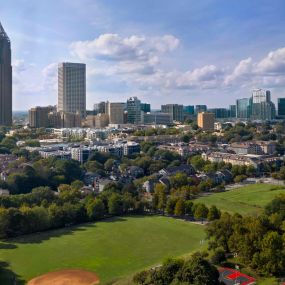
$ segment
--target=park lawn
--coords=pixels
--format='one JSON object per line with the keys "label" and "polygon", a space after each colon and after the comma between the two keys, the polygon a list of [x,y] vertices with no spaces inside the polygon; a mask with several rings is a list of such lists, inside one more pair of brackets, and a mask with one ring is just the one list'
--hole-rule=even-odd
{"label": "park lawn", "polygon": [[236,212],[245,215],[253,215],[260,214],[266,205],[276,197],[279,193],[285,193],[285,187],[268,184],[252,184],[239,188],[220,193],[215,193],[208,196],[199,198],[195,200],[195,203],[203,203],[208,206],[215,205],[222,211],[226,211],[230,213],[234,213]]}
{"label": "park lawn", "polygon": [[[96,272],[104,283],[121,277],[125,277],[145,268],[161,263],[165,258],[180,256],[201,249],[201,242],[205,237],[205,232],[202,226],[176,219],[158,216],[131,216],[111,219],[72,228],[51,231],[22,237],[0,243],[0,261],[8,263],[11,270],[21,279],[25,281],[37,276],[51,271],[69,268],[76,268],[90,270]],[[0,284],[10,285],[8,269],[5,275],[0,278]],[[17,284],[26,284],[20,282]]]}

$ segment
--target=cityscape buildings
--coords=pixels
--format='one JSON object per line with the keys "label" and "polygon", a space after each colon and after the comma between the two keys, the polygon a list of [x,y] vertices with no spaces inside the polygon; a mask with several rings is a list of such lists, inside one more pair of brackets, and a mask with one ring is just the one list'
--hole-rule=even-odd
{"label": "cityscape buildings", "polygon": [[237,99],[236,102],[236,116],[237,118],[246,120],[250,118],[251,114],[252,104],[252,99],[250,98],[243,98],[241,99]]}
{"label": "cityscape buildings", "polygon": [[141,118],[141,101],[136,97],[132,97],[127,100],[127,121],[128,123],[137,125],[141,123],[142,119]]}
{"label": "cityscape buildings", "polygon": [[198,114],[200,112],[206,112],[207,110],[207,106],[205,105],[196,105],[195,108],[195,114]]}
{"label": "cityscape buildings", "polygon": [[0,22],[0,125],[4,125],[9,126],[12,124],[12,75],[11,54],[11,44],[10,40],[3,27]]}
{"label": "cityscape buildings", "polygon": [[166,104],[161,106],[161,112],[164,113],[169,113],[171,115],[171,119],[175,121],[182,122],[183,120],[183,105],[175,104]]}
{"label": "cityscape buildings", "polygon": [[107,102],[106,105],[106,112],[109,116],[109,123],[112,124],[123,124],[124,122],[124,108],[125,104],[124,103],[116,102]]}
{"label": "cityscape buildings", "polygon": [[213,113],[203,112],[199,112],[197,118],[197,123],[200,128],[206,131],[213,131],[214,129],[215,118],[215,114]]}
{"label": "cityscape buildings", "polygon": [[86,65],[81,63],[73,63],[65,62],[59,64],[58,69],[58,111],[61,111],[75,114],[78,113],[82,119],[86,117]]}
{"label": "cityscape buildings", "polygon": [[285,117],[285,98],[278,98],[277,105],[278,103],[278,116],[283,117]]}

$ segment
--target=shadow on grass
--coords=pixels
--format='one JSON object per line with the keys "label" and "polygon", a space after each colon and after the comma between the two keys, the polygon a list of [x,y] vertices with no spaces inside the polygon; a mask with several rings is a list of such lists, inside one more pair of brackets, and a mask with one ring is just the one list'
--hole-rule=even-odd
{"label": "shadow on grass", "polygon": [[24,285],[25,283],[25,281],[23,280],[9,268],[9,263],[1,261],[0,262],[0,284],[7,285]]}
{"label": "shadow on grass", "polygon": [[[101,222],[105,223],[109,223],[122,222],[126,221],[127,219],[123,217],[111,217],[99,221],[76,225],[59,229],[57,229],[41,232],[30,234],[8,239],[4,242],[0,244],[0,249],[14,249],[18,247],[13,243],[30,244],[36,243],[41,243],[48,240],[52,238],[58,238],[62,236],[71,235],[75,234],[77,232],[81,231],[85,231],[89,228],[93,228],[96,227],[96,224]],[[136,217],[141,217],[139,216],[133,216]]]}
{"label": "shadow on grass", "polygon": [[10,243],[0,243],[0,249],[16,249],[17,247],[17,245]]}

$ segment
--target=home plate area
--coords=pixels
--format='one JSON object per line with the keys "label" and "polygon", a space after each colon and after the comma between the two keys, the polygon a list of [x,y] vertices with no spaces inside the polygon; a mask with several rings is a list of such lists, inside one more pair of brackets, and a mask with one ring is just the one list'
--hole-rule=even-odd
{"label": "home plate area", "polygon": [[219,280],[224,282],[227,285],[247,285],[256,284],[254,278],[244,274],[236,270],[228,268],[220,268],[219,270],[220,274],[220,278]]}
{"label": "home plate area", "polygon": [[28,282],[28,285],[92,285],[99,284],[100,281],[98,277],[95,273],[89,271],[74,269],[70,269],[66,270],[63,270],[51,272],[40,276],[33,279]]}

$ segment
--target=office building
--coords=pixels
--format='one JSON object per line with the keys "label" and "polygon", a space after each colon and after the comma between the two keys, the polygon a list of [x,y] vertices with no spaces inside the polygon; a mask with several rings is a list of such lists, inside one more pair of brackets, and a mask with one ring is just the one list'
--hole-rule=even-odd
{"label": "office building", "polygon": [[171,114],[167,113],[157,112],[151,112],[143,115],[144,123],[144,124],[149,125],[171,125],[173,122]]}
{"label": "office building", "polygon": [[116,102],[107,102],[106,105],[106,111],[109,116],[109,124],[123,124],[124,122],[124,109],[125,105],[124,103]]}
{"label": "office building", "polygon": [[11,54],[11,43],[9,38],[0,22],[0,125],[4,125],[8,126],[12,125],[12,75]]}
{"label": "office building", "polygon": [[161,106],[161,112],[164,113],[169,113],[171,115],[171,119],[174,121],[182,122],[183,120],[183,105],[175,104],[166,104]]}
{"label": "office building", "polygon": [[207,112],[213,113],[215,114],[215,118],[220,119],[224,118],[228,118],[228,109],[224,108],[212,108],[207,110],[209,111]]}
{"label": "office building", "polygon": [[60,63],[58,67],[58,111],[76,114],[79,114],[81,118],[86,118],[86,65],[79,63]]}
{"label": "office building", "polygon": [[105,114],[106,112],[106,102],[102,102],[94,104],[94,115],[101,114]]}
{"label": "office building", "polygon": [[285,117],[285,98],[278,98],[278,116],[283,117]]}
{"label": "office building", "polygon": [[195,113],[196,115],[201,112],[206,112],[207,110],[207,106],[205,105],[196,105],[195,108]]}
{"label": "office building", "polygon": [[78,147],[76,148],[72,148],[71,151],[71,158],[80,162],[81,163],[83,163],[87,161],[91,153],[91,152],[90,148],[82,147]]}
{"label": "office building", "polygon": [[242,119],[246,119],[244,120],[250,119],[252,110],[252,98],[244,98],[236,100],[236,117]]}
{"label": "office building", "polygon": [[147,103],[141,103],[141,111],[145,112],[143,113],[147,113],[151,112],[151,105]]}
{"label": "office building", "polygon": [[131,124],[135,124],[137,125],[141,123],[141,101],[136,97],[132,97],[127,100],[127,123]]}
{"label": "office building", "polygon": [[271,120],[275,119],[276,115],[276,111],[274,103],[271,100],[271,94],[269,90],[257,89],[256,89],[252,91],[252,111],[251,118],[254,120]]}
{"label": "office building", "polygon": [[51,125],[49,120],[49,116],[48,116],[50,112],[56,112],[56,107],[54,106],[41,107],[37,106],[38,107],[31,108],[29,111],[29,126],[35,128],[48,127]]}
{"label": "office building", "polygon": [[194,105],[187,105],[189,106],[184,106],[183,109],[184,114],[187,115],[194,115],[195,111],[195,109]]}
{"label": "office building", "polygon": [[200,128],[206,131],[213,131],[214,129],[215,118],[215,114],[214,113],[200,112],[197,117],[197,123],[199,127]]}
{"label": "office building", "polygon": [[229,108],[229,117],[232,118],[236,118],[236,105],[230,105]]}

